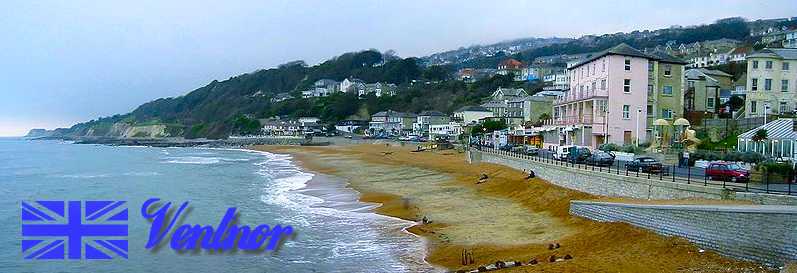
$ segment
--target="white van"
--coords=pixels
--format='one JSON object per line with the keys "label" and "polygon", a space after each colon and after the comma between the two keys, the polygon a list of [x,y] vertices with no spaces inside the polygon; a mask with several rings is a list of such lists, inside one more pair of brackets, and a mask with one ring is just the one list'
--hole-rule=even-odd
{"label": "white van", "polygon": [[563,160],[567,159],[570,149],[576,146],[570,145],[565,145],[561,146],[557,146],[553,147],[553,158],[557,160]]}

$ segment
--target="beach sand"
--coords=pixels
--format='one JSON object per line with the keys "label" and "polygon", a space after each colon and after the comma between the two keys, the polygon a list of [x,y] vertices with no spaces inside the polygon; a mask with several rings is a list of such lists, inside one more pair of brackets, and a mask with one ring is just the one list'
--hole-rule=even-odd
{"label": "beach sand", "polygon": [[[506,269],[500,272],[775,272],[758,264],[725,258],[711,251],[700,252],[698,248],[684,239],[661,236],[652,232],[621,223],[601,223],[569,216],[569,200],[601,199],[595,196],[559,187],[540,179],[525,180],[525,173],[503,166],[483,163],[472,165],[465,162],[464,154],[452,150],[437,152],[411,152],[411,147],[391,146],[384,144],[362,144],[358,145],[315,147],[285,146],[255,146],[256,150],[292,154],[304,168],[314,172],[334,176],[348,181],[350,187],[361,193],[360,201],[382,204],[373,210],[378,213],[419,223],[407,230],[428,238],[427,262],[452,270],[469,269],[501,260],[506,261],[515,260],[525,262],[537,258],[538,265]],[[475,262],[468,265],[462,265],[462,250],[470,251]],[[548,262],[549,256],[564,257],[568,253],[573,259],[554,263]],[[486,183],[476,184],[481,173],[490,176]],[[550,243],[559,243],[562,247],[552,250],[547,249]],[[425,217],[432,222],[425,224],[420,221]],[[615,198],[610,201],[625,201]]]}

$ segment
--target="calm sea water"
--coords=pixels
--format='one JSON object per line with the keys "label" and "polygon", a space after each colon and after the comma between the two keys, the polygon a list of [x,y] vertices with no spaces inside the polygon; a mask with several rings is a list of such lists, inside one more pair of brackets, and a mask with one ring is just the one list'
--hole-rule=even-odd
{"label": "calm sea water", "polygon": [[[371,213],[369,205],[356,202],[356,194],[332,179],[314,179],[311,189],[304,188],[313,175],[302,171],[285,155],[233,150],[190,148],[116,147],[96,145],[79,145],[55,141],[33,141],[18,139],[0,138],[0,259],[0,272],[416,272],[433,270],[422,261],[424,245],[420,239],[401,230],[412,223]],[[70,261],[24,260],[21,254],[20,205],[21,200],[127,200],[129,213],[129,260],[117,259],[107,261]],[[298,235],[284,244],[278,252],[219,254],[178,254],[167,246],[154,253],[144,248],[151,225],[139,214],[141,204],[151,196],[175,203],[190,201],[192,211],[183,217],[184,223],[216,226],[228,207],[238,207],[241,223],[253,226],[260,224],[292,225]]]}

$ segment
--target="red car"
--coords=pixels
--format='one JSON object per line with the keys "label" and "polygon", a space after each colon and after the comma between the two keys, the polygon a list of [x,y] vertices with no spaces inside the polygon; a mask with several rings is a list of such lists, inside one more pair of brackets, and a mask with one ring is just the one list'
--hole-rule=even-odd
{"label": "red car", "polygon": [[734,182],[745,182],[749,181],[750,177],[750,172],[742,168],[738,164],[734,163],[724,162],[718,163],[710,163],[706,169],[705,173],[708,178],[712,180],[720,180]]}

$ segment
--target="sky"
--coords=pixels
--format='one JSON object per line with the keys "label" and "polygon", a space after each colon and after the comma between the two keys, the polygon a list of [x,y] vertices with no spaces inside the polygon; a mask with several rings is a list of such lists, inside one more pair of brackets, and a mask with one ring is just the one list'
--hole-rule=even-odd
{"label": "sky", "polygon": [[419,56],[476,44],[487,44],[510,39],[530,37],[577,37],[587,34],[600,34],[710,23],[721,18],[739,16],[751,19],[791,17],[797,15],[797,5],[792,1],[748,1],[734,0],[712,1],[449,1],[207,1],[200,0],[140,1],[29,1],[5,0],[0,15],[0,136],[19,136],[34,128],[69,127],[75,123],[131,111],[141,104],[158,98],[179,96],[210,82],[295,60],[304,60],[311,65],[343,53],[373,48],[383,50],[393,49],[402,57]]}

